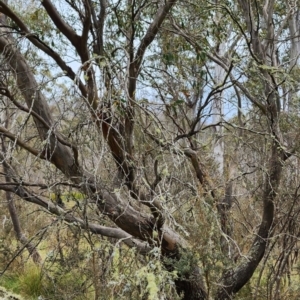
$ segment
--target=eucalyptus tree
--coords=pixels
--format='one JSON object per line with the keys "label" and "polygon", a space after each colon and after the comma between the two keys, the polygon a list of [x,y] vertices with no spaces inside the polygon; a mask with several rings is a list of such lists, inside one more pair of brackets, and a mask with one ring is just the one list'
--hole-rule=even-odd
{"label": "eucalyptus tree", "polygon": [[[297,18],[294,5],[284,3],[249,1],[221,2],[191,1],[185,4],[175,0],[151,2],[137,0],[121,1],[92,0],[64,1],[42,0],[29,3],[0,1],[1,25],[0,48],[2,62],[1,81],[2,109],[12,116],[10,125],[0,127],[6,149],[2,154],[4,175],[11,180],[0,182],[0,189],[15,194],[24,200],[42,207],[47,211],[96,234],[120,240],[145,255],[159,249],[159,258],[169,272],[176,271],[174,282],[177,292],[185,299],[229,299],[250,280],[262,259],[275,228],[275,207],[280,201],[280,184],[286,161],[298,151],[297,139],[286,141],[282,134],[282,104],[289,93],[297,98],[297,42],[294,29]],[[232,197],[226,198],[227,183],[234,184],[235,191],[242,191],[236,198],[237,206],[243,203],[242,195],[248,200],[257,197],[260,203],[257,219],[244,221],[247,229],[251,226],[251,246],[236,236],[238,232],[230,229]],[[222,126],[231,147],[237,139],[244,147],[232,150],[234,154],[224,165],[224,171],[218,173],[212,142],[215,138],[211,128]],[[49,191],[75,189],[85,196],[85,205],[89,207],[81,215],[56,204],[40,189]],[[213,101],[221,99],[232,114],[215,124],[211,118],[214,113]],[[243,121],[240,110],[242,102],[248,108]],[[91,218],[90,211],[99,211],[97,223]],[[224,240],[228,243],[231,252],[222,251]],[[252,138],[262,145],[255,148],[248,140]],[[216,80],[216,69],[222,76],[222,80]],[[258,181],[247,175],[257,173]],[[285,57],[287,47],[293,57]],[[238,107],[239,123],[234,119]],[[253,112],[255,121],[248,121]],[[247,155],[240,155],[241,148]],[[259,157],[259,166],[254,157]],[[255,164],[254,170],[248,163]]]}

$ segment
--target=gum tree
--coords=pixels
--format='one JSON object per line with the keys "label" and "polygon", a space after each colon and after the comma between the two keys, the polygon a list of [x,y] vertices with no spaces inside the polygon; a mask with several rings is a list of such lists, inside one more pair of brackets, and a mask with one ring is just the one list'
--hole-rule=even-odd
{"label": "gum tree", "polygon": [[[155,248],[160,249],[161,260],[168,271],[176,271],[175,287],[184,299],[206,299],[208,294],[216,299],[228,299],[238,292],[250,279],[264,256],[275,225],[275,207],[279,201],[280,183],[286,161],[297,152],[297,141],[288,144],[282,133],[282,105],[286,97],[297,97],[297,58],[284,56],[285,47],[290,47],[290,55],[298,55],[295,33],[296,9],[288,4],[269,1],[264,3],[243,1],[223,3],[191,2],[184,4],[175,0],[154,2],[142,1],[55,1],[31,1],[31,8],[0,0],[1,25],[0,48],[2,62],[0,91],[3,99],[1,107],[13,120],[8,127],[1,125],[2,144],[6,146],[2,152],[4,177],[0,189],[42,207],[47,211],[96,234],[120,240],[145,255]],[[241,191],[248,197],[256,182],[250,176],[251,186],[238,187],[241,181],[246,182],[251,173],[258,174],[257,193],[260,203],[258,211],[259,219],[253,226],[252,243],[242,249],[239,245],[240,241],[230,227],[231,192],[228,200],[226,187],[234,185],[237,192]],[[85,205],[100,214],[98,222],[90,221],[87,209],[79,216],[38,192],[38,188],[50,191],[69,188],[79,191],[85,198]],[[213,148],[214,133],[212,129],[216,126],[228,134],[229,144],[238,146],[231,154],[235,159],[227,159],[221,175],[217,170]],[[215,124],[211,119],[216,99],[227,104],[228,115]],[[213,275],[218,288],[211,288],[209,264],[213,260],[218,261],[224,274],[218,279]],[[249,136],[263,143],[262,149],[255,149],[250,147]],[[257,155],[264,166],[249,170],[249,162],[254,163]],[[35,169],[47,170],[47,176],[34,178]],[[242,99],[247,106],[244,124],[241,115]],[[225,241],[235,253],[219,249]],[[197,229],[192,241],[187,230]],[[216,79],[215,71],[222,73],[222,82]],[[253,112],[260,121],[248,121]],[[202,276],[200,262],[206,277],[205,285]],[[209,251],[209,260],[200,256]],[[199,263],[193,256],[198,249]],[[234,119],[238,107],[239,123]],[[237,197],[237,203],[244,203],[242,197]],[[201,223],[209,224],[209,218],[214,221],[205,227]],[[245,158],[240,151],[247,151]]]}

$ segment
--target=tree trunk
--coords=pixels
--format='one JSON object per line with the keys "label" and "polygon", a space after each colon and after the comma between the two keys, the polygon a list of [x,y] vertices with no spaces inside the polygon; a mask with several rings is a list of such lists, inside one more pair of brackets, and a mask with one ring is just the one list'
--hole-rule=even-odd
{"label": "tree trunk", "polygon": [[[300,42],[299,31],[300,27],[299,25],[300,13],[300,9],[297,7],[294,8],[295,12],[290,16],[289,21],[289,28],[291,39],[290,44],[291,42],[290,51],[290,72],[292,72],[299,65],[300,51]],[[296,111],[294,111],[297,105],[293,105],[293,98],[291,97],[295,96],[295,92],[297,93],[299,88],[299,84],[296,85],[298,86],[290,88],[292,89],[287,93],[287,103],[284,108],[285,109],[290,113],[294,113]]]}
{"label": "tree trunk", "polygon": [[221,286],[217,294],[216,299],[221,300],[226,299],[230,299],[232,295],[236,293],[249,281],[261,260],[263,258],[274,218],[274,203],[279,187],[282,169],[282,153],[278,145],[278,143],[275,139],[272,146],[272,152],[270,155],[268,176],[266,176],[264,185],[265,185],[263,197],[263,214],[261,223],[256,237],[251,247],[249,252],[246,256],[236,268],[228,270],[223,276]]}
{"label": "tree trunk", "polygon": [[207,299],[207,294],[204,287],[204,282],[203,284],[202,278],[199,267],[197,266],[193,267],[193,268],[189,274],[187,275],[185,279],[179,279],[175,281],[176,287],[176,289],[179,295],[183,295],[183,296],[182,300],[203,300]]}
{"label": "tree trunk", "polygon": [[21,243],[21,244],[25,246],[29,253],[32,259],[35,264],[40,264],[42,260],[40,255],[38,251],[34,245],[26,238],[21,229],[21,227],[17,211],[15,206],[13,198],[10,192],[6,191],[5,193],[9,211],[13,226],[16,237]]}
{"label": "tree trunk", "polygon": [[[33,262],[37,264],[41,263],[42,260],[40,255],[38,251],[34,245],[26,238],[22,231],[18,215],[11,192],[7,191],[5,191],[5,192],[8,208],[13,225],[14,230],[17,240],[19,240],[25,247],[28,251],[33,260]],[[11,181],[11,180],[9,176],[9,171],[5,162],[3,162],[3,166],[5,174],[5,180],[8,185]],[[5,152],[4,139],[2,139],[2,149],[5,154]]]}

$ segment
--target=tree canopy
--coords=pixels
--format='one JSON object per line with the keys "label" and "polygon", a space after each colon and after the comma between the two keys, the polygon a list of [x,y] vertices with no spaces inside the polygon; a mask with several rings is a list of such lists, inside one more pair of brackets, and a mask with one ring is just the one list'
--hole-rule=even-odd
{"label": "tree canopy", "polygon": [[[299,298],[300,293],[290,280],[297,265],[299,228],[299,161],[299,56],[300,52],[299,21],[299,6],[297,1],[161,1],[57,0],[26,1],[0,1],[0,44],[1,172],[0,189],[5,197],[17,239],[27,248],[37,265],[43,261],[38,245],[32,243],[38,236],[43,241],[43,230],[60,223],[65,225],[71,233],[74,227],[85,233],[88,245],[113,245],[113,252],[104,255],[123,257],[123,270],[119,267],[110,280],[112,297],[151,299],[230,299],[239,292],[239,299],[280,299],[284,296]],[[31,239],[21,232],[27,225],[20,219],[21,211],[26,207],[30,221],[44,215],[46,227],[36,225]],[[92,274],[95,299],[100,299],[101,280],[110,274],[104,270],[109,263],[102,258],[96,267],[103,271]],[[130,261],[136,261],[135,275],[144,279],[131,287],[127,280]],[[23,199],[19,207],[14,204],[17,199]],[[69,250],[62,249],[62,258]]]}

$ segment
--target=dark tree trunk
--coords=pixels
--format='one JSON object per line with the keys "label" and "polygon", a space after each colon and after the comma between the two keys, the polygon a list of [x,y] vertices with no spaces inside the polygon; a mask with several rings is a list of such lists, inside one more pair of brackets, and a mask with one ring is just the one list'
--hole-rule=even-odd
{"label": "dark tree trunk", "polygon": [[196,266],[190,271],[188,275],[186,275],[186,278],[179,279],[175,281],[176,287],[176,289],[179,295],[183,295],[183,296],[182,300],[203,300],[207,299],[207,294],[205,290],[204,284],[202,280],[202,276],[200,272],[200,270],[198,266]]}
{"label": "dark tree trunk", "polygon": [[223,276],[221,286],[217,293],[216,299],[221,300],[226,299],[230,299],[232,295],[238,292],[250,279],[264,255],[269,235],[272,225],[274,217],[274,203],[279,187],[282,168],[282,153],[278,145],[278,143],[275,139],[272,146],[272,152],[270,155],[268,176],[266,176],[263,198],[263,215],[259,230],[255,239],[246,258],[244,258],[236,268],[228,270]]}

